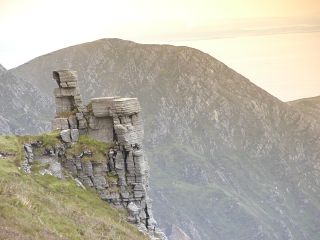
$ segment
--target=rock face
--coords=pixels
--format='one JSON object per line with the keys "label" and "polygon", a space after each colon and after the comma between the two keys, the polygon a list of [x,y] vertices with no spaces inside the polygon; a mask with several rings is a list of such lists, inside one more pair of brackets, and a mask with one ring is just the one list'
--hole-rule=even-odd
{"label": "rock face", "polygon": [[48,121],[51,115],[52,109],[52,101],[49,96],[46,96],[31,84],[24,81],[16,77],[0,65],[0,134],[16,134],[39,133],[50,129],[50,121]]}
{"label": "rock face", "polygon": [[56,117],[53,121],[53,130],[60,130],[60,136],[66,147],[71,146],[79,141],[79,135],[86,135],[94,139],[107,143],[115,143],[105,155],[97,159],[90,150],[84,151],[77,154],[69,155],[64,151],[58,153],[63,159],[64,166],[78,178],[84,185],[95,188],[101,199],[120,207],[123,207],[128,210],[129,216],[128,220],[132,223],[137,224],[142,231],[146,232],[154,239],[167,239],[162,232],[157,228],[157,224],[153,217],[151,206],[151,201],[147,194],[148,184],[148,164],[145,159],[142,145],[143,133],[143,128],[140,114],[141,110],[140,104],[136,98],[127,98],[111,97],[95,98],[91,100],[88,106],[83,106],[78,85],[76,72],[67,70],[53,72],[53,76],[59,87],[54,90],[56,105]]}
{"label": "rock face", "polygon": [[142,108],[145,130],[144,144],[146,155],[150,157],[151,189],[154,213],[161,227],[169,233],[173,223],[193,239],[200,240],[224,239],[233,240],[251,240],[255,239],[274,240],[294,239],[305,240],[320,239],[319,219],[320,213],[320,165],[320,126],[293,107],[280,101],[256,86],[242,76],[207,54],[191,48],[162,45],[144,45],[116,39],[104,39],[93,42],[67,48],[35,59],[11,71],[15,75],[21,77],[35,85],[50,96],[55,85],[50,76],[52,69],[72,68],[78,72],[82,95],[85,102],[92,98],[102,96],[115,96],[138,97]]}

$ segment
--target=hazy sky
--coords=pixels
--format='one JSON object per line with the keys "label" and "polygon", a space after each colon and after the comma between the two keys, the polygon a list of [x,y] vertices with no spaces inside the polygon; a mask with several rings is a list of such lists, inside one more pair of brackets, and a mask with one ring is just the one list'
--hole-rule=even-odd
{"label": "hazy sky", "polygon": [[[103,38],[115,37],[147,43],[166,43],[179,44],[179,40],[184,45],[194,46],[211,54],[218,52],[221,59],[234,64],[233,57],[239,60],[239,56],[224,55],[222,51],[216,47],[215,43],[211,44],[198,42],[194,40],[227,39],[243,36],[278,34],[282,32],[291,33],[320,32],[320,0],[314,0],[193,0],[115,0],[111,1],[105,0],[92,0],[88,1],[74,0],[0,0],[0,63],[9,68],[14,67],[40,55],[71,45]],[[255,83],[255,75],[247,72],[241,65],[230,66],[247,76]],[[260,87],[262,82],[263,87],[273,92],[274,82],[263,82],[260,77]],[[276,95],[281,98],[290,99],[296,96],[283,96],[279,90]],[[303,96],[315,94],[306,92]],[[318,82],[320,96],[320,77]],[[256,43],[255,48],[260,48]],[[254,64],[251,60],[248,64]],[[268,89],[269,85],[273,87]]]}

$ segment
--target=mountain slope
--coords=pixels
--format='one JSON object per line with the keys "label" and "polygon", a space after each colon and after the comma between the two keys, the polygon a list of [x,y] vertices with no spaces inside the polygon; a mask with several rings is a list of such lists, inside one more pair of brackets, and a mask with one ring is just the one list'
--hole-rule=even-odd
{"label": "mountain slope", "polygon": [[1,66],[0,67],[0,133],[5,134],[13,133],[17,134],[42,132],[49,129],[49,122],[48,120],[52,113],[48,110],[52,105],[52,100],[40,93],[41,92],[29,83],[23,81],[18,78]]}
{"label": "mountain slope", "polygon": [[108,96],[116,95],[138,97],[142,106],[145,122],[145,146],[151,166],[151,185],[153,194],[155,217],[169,234],[173,224],[194,239],[235,239],[239,240],[260,239],[296,239],[303,240],[320,238],[318,223],[320,212],[319,185],[320,128],[316,121],[304,116],[293,108],[275,98],[214,58],[195,49],[162,45],[144,45],[116,39],[105,39],[71,47],[39,57],[11,71],[14,75],[24,78],[51,96],[54,85],[51,75],[52,70],[70,68],[78,71],[80,88],[83,96],[87,99],[95,96]]}

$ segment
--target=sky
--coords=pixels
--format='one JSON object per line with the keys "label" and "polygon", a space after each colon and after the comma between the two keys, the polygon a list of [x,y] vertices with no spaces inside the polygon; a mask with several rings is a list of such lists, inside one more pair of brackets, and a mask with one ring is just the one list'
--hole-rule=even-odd
{"label": "sky", "polygon": [[[320,95],[320,71],[315,71],[319,66],[312,50],[313,46],[317,51],[320,28],[320,0],[167,0],[92,0],[88,1],[80,0],[0,0],[0,63],[9,69],[19,65],[40,55],[72,45],[104,38],[120,38],[145,43],[168,43],[176,45],[185,45],[198,48],[216,57],[281,99],[285,100],[316,95]],[[287,34],[280,41],[276,38],[268,41],[273,41],[275,48],[279,48],[279,41],[282,48],[278,49],[279,53],[290,51],[287,46],[292,46],[291,52],[299,48],[298,56],[293,56],[298,59],[301,54],[311,67],[313,86],[304,90],[300,87],[307,84],[304,79],[300,81],[289,70],[296,66],[296,62],[292,65],[288,64],[291,60],[292,56],[285,59],[288,76],[284,72],[275,71],[279,78],[275,75],[269,80],[266,73],[272,71],[269,66],[264,66],[263,62],[255,61],[258,56],[267,58],[272,50],[270,43],[265,41],[270,35],[277,36]],[[305,76],[308,67],[305,63],[304,70],[298,74]],[[287,85],[292,87],[291,93],[282,88]],[[245,54],[239,50],[245,46],[248,50]],[[319,79],[319,83],[315,83],[315,79]],[[281,82],[280,75],[285,83]]]}

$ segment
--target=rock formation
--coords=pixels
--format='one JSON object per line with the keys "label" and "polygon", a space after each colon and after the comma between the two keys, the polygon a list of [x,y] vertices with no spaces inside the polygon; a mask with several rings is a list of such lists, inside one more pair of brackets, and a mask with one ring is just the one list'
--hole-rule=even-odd
{"label": "rock formation", "polygon": [[[52,121],[53,130],[59,130],[61,138],[65,145],[62,149],[57,150],[65,168],[71,171],[74,176],[80,179],[83,184],[90,187],[95,188],[100,198],[119,207],[123,207],[127,209],[129,214],[128,220],[133,223],[138,225],[141,230],[149,233],[152,238],[159,239],[165,239],[165,237],[158,229],[151,210],[151,201],[147,195],[148,183],[148,164],[145,160],[144,156],[142,143],[143,135],[143,128],[140,114],[141,108],[137,98],[104,97],[91,99],[88,106],[83,106],[77,80],[77,76],[76,72],[67,70],[53,72],[53,77],[56,81],[59,87],[54,90],[56,106],[56,118]],[[78,142],[81,135],[86,135],[96,140],[107,143],[112,143],[112,147],[105,154],[105,156],[97,158],[90,150],[84,151],[71,155],[66,154],[67,149]],[[27,155],[30,154],[30,148],[25,147]]]}

